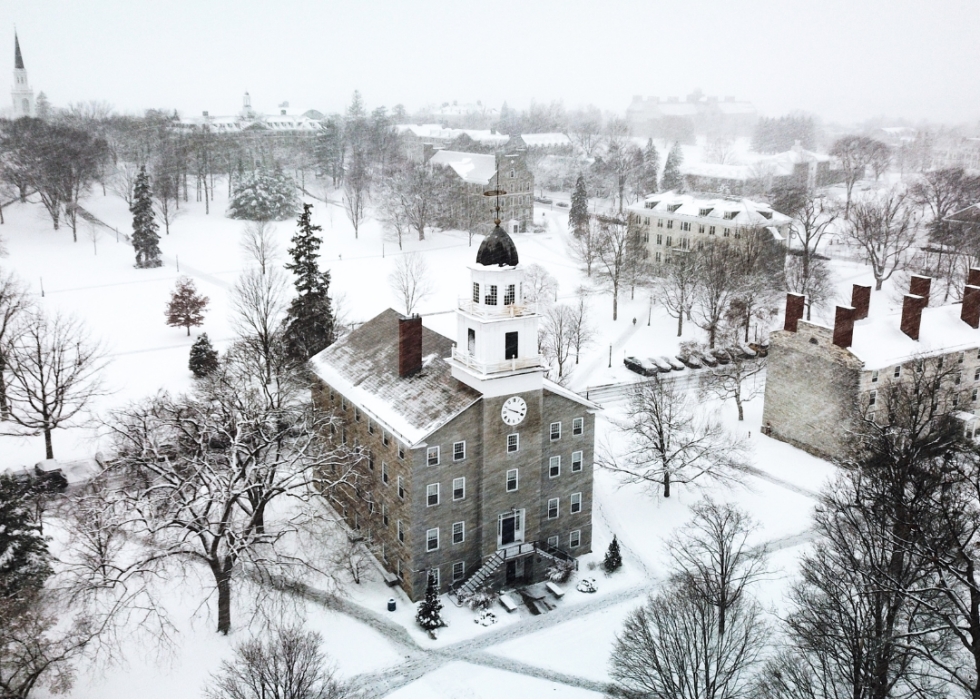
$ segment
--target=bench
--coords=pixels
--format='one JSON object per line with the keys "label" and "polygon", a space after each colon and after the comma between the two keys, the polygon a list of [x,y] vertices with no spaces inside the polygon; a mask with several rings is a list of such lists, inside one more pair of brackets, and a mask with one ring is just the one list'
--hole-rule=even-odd
{"label": "bench", "polygon": [[499,595],[499,600],[501,604],[506,610],[508,613],[512,613],[517,609],[517,605],[512,598],[511,598],[506,594],[503,593]]}
{"label": "bench", "polygon": [[561,599],[565,594],[564,590],[554,583],[549,581],[545,584],[546,589],[558,599]]}

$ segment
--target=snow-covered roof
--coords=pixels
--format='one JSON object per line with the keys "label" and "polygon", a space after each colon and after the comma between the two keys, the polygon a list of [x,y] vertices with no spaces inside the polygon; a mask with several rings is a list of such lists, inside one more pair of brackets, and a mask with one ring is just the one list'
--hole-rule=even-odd
{"label": "snow-covered roof", "polygon": [[392,309],[388,309],[350,333],[311,359],[312,368],[321,379],[411,446],[421,443],[427,436],[481,398],[480,392],[452,377],[451,368],[444,358],[451,355],[453,341],[423,326],[422,335],[423,370],[409,377],[401,377],[398,370],[399,350],[399,320],[402,316]]}
{"label": "snow-covered roof", "polygon": [[947,221],[972,225],[980,224],[980,203],[976,203],[949,215],[945,220]]}
{"label": "snow-covered roof", "polygon": [[753,170],[750,166],[740,165],[731,165],[697,162],[691,163],[682,163],[680,167],[682,174],[696,176],[722,179],[739,180],[749,180],[753,175]]}
{"label": "snow-covered roof", "polygon": [[320,122],[305,115],[274,114],[276,115],[257,115],[253,117],[245,118],[239,115],[230,115],[185,117],[180,119],[179,126],[183,128],[196,128],[206,124],[212,131],[221,132],[233,132],[242,131],[250,128],[263,128],[278,131],[309,131],[321,129]]}
{"label": "snow-covered roof", "polygon": [[536,134],[522,134],[521,138],[528,147],[537,147],[566,146],[571,145],[571,141],[567,135],[563,133],[540,133]]}
{"label": "snow-covered roof", "polygon": [[851,353],[864,362],[865,368],[870,370],[881,369],[903,363],[918,357],[927,357],[980,348],[980,330],[974,329],[960,318],[961,304],[922,309],[918,340],[913,340],[900,330],[901,313],[857,321],[854,325]]}
{"label": "snow-covered roof", "polygon": [[756,110],[751,102],[729,101],[723,101],[715,103],[722,114],[755,114]]}
{"label": "snow-covered roof", "polygon": [[491,181],[496,173],[496,160],[494,155],[469,153],[445,150],[441,150],[436,152],[429,161],[431,164],[449,166],[465,181],[471,183],[485,185]]}
{"label": "snow-covered roof", "polygon": [[426,124],[422,125],[412,124],[401,124],[394,127],[398,133],[410,133],[421,139],[436,139],[446,141],[451,141],[463,135],[467,136],[477,142],[492,145],[502,144],[509,140],[509,136],[487,129],[464,129],[446,128],[439,124]]}
{"label": "snow-covered roof", "polygon": [[630,206],[628,211],[648,216],[653,212],[668,215],[700,218],[719,225],[743,227],[760,226],[777,228],[791,223],[791,218],[774,210],[767,204],[743,198],[703,198],[690,194],[680,194],[671,191],[647,196],[644,203]]}

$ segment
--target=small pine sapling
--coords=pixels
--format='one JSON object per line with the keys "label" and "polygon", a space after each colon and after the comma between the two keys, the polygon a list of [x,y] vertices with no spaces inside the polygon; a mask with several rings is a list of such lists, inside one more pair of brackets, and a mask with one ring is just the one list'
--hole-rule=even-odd
{"label": "small pine sapling", "polygon": [[188,367],[196,378],[202,378],[211,374],[218,368],[218,353],[212,346],[209,340],[207,333],[203,333],[195,342],[191,349]]}
{"label": "small pine sapling", "polygon": [[174,327],[186,327],[188,336],[190,336],[190,327],[202,325],[204,319],[203,312],[209,301],[208,297],[200,296],[192,279],[186,277],[182,277],[177,280],[177,284],[167,305],[165,313],[167,317],[167,324]]}
{"label": "small pine sapling", "polygon": [[420,604],[417,613],[416,620],[420,627],[427,631],[432,631],[444,625],[441,615],[442,604],[439,598],[434,574],[430,573],[428,577],[428,581],[425,598]]}
{"label": "small pine sapling", "polygon": [[608,548],[603,561],[603,568],[608,573],[612,573],[619,569],[622,565],[622,560],[620,548],[615,534]]}

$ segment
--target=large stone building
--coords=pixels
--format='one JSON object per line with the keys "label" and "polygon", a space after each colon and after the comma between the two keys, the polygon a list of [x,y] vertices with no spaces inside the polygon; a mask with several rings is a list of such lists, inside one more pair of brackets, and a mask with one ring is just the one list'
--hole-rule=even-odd
{"label": "large stone building", "polygon": [[804,149],[798,144],[789,151],[759,158],[749,164],[723,164],[699,162],[682,164],[680,168],[685,180],[685,185],[689,190],[718,193],[723,195],[738,196],[755,195],[771,191],[776,187],[797,184],[812,189],[826,187],[843,181],[845,174],[837,158]]}
{"label": "large stone building", "polygon": [[784,330],[772,334],[768,360],[762,433],[825,458],[840,458],[846,454],[848,438],[857,420],[874,420],[880,402],[878,394],[894,381],[900,381],[929,363],[934,368],[952,372],[952,401],[969,434],[976,432],[980,378],[980,269],[971,269],[962,303],[928,308],[931,281],[928,277],[912,276],[909,294],[904,295],[902,314],[868,318],[872,287],[853,285],[851,306],[837,306],[834,328],[803,320],[804,296],[788,294]]}
{"label": "large stone building", "polygon": [[783,245],[789,240],[791,219],[772,209],[769,205],[745,199],[729,198],[707,198],[670,191],[647,196],[644,201],[628,208],[629,224],[644,244],[651,260],[658,262],[669,260],[672,255],[696,249],[706,242],[726,238],[740,238],[745,229],[764,229]]}
{"label": "large stone building", "polygon": [[[498,217],[504,222],[505,229],[511,234],[527,232],[533,221],[534,208],[533,201],[534,177],[527,165],[527,153],[524,148],[495,155],[490,154],[430,149],[426,151],[430,167],[442,170],[447,177],[442,181],[452,195],[445,197],[456,212],[452,217],[453,222],[460,227],[471,231],[494,216],[498,203],[500,208]],[[487,197],[487,191],[501,191],[500,196]]]}
{"label": "large stone building", "polygon": [[15,63],[13,75],[14,79],[12,90],[13,119],[36,116],[35,109],[35,98],[33,89],[29,85],[27,73],[25,67],[17,34],[15,32]]}
{"label": "large stone building", "polygon": [[597,406],[545,378],[546,366],[538,350],[538,313],[523,300],[523,275],[516,248],[507,233],[498,226],[479,248],[467,295],[457,307],[457,342],[424,327],[418,315],[408,318],[388,309],[313,358],[312,365],[319,380],[313,395],[319,406],[334,411],[340,421],[330,438],[358,446],[365,456],[356,465],[358,485],[337,494],[348,525],[362,532],[395,582],[399,582],[414,601],[424,594],[428,574],[435,576],[441,589],[469,591],[484,586],[516,585],[541,580],[554,560],[570,560],[591,550],[594,420]]}
{"label": "large stone building", "polygon": [[674,96],[663,100],[657,97],[634,96],[625,113],[633,136],[663,138],[691,143],[696,135],[703,135],[732,138],[751,135],[759,115],[751,102],[737,100],[731,96],[722,98],[706,96],[698,89],[681,100]]}

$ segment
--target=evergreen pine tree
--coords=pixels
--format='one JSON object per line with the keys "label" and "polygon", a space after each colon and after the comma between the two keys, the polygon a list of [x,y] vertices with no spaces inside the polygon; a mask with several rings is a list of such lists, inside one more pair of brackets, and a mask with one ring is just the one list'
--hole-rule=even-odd
{"label": "evergreen pine tree", "polygon": [[202,378],[214,372],[218,367],[218,353],[212,346],[208,337],[207,333],[203,333],[195,342],[191,348],[188,367],[192,372],[196,378]]}
{"label": "evergreen pine tree", "polygon": [[416,620],[420,627],[427,631],[432,631],[444,625],[441,615],[442,604],[438,596],[435,583],[435,577],[431,572],[428,577],[428,581],[425,598],[420,604],[417,613]]}
{"label": "evergreen pine tree", "polygon": [[182,276],[178,281],[166,308],[167,324],[174,327],[186,327],[188,336],[190,336],[190,327],[203,325],[203,312],[209,301],[208,297],[200,296],[192,279]]}
{"label": "evergreen pine tree", "polygon": [[0,601],[15,601],[39,589],[51,573],[47,543],[40,530],[40,523],[35,520],[34,509],[31,504],[32,493],[29,483],[24,483],[5,475],[0,475]]}
{"label": "evergreen pine tree", "polygon": [[667,157],[662,182],[662,188],[667,191],[672,190],[679,191],[683,191],[683,176],[679,168],[683,162],[683,156],[680,144],[676,140]]}
{"label": "evergreen pine tree", "polygon": [[287,313],[285,332],[286,351],[292,360],[303,362],[329,346],[334,340],[333,316],[329,294],[330,274],[319,270],[318,262],[321,239],[315,234],[322,228],[311,223],[311,205],[306,203],[298,220],[298,231],[292,239],[293,246],[287,251],[293,261],[284,267],[297,275],[294,284],[298,294],[292,301]]}
{"label": "evergreen pine tree", "polygon": [[261,168],[253,172],[236,175],[234,190],[227,213],[229,218],[246,220],[267,221],[271,220],[282,221],[295,215],[298,205],[296,185],[290,177],[278,169],[271,171]]}
{"label": "evergreen pine tree", "polygon": [[158,226],[154,219],[153,203],[149,180],[144,166],[140,168],[134,187],[133,201],[130,210],[133,215],[133,230],[132,243],[136,253],[136,268],[154,268],[162,265],[159,243]]}
{"label": "evergreen pine tree", "polygon": [[580,173],[576,181],[576,185],[571,198],[571,206],[569,212],[569,226],[576,237],[580,237],[582,233],[588,225],[588,198],[585,180],[584,176]]}
{"label": "evergreen pine tree", "polygon": [[654,144],[652,138],[649,139],[643,152],[644,160],[644,166],[642,176],[643,188],[648,195],[659,191],[658,179],[659,169],[659,153]]}
{"label": "evergreen pine tree", "polygon": [[606,572],[611,573],[619,569],[622,565],[622,559],[619,544],[615,535],[609,546],[605,555],[603,563],[603,567]]}

